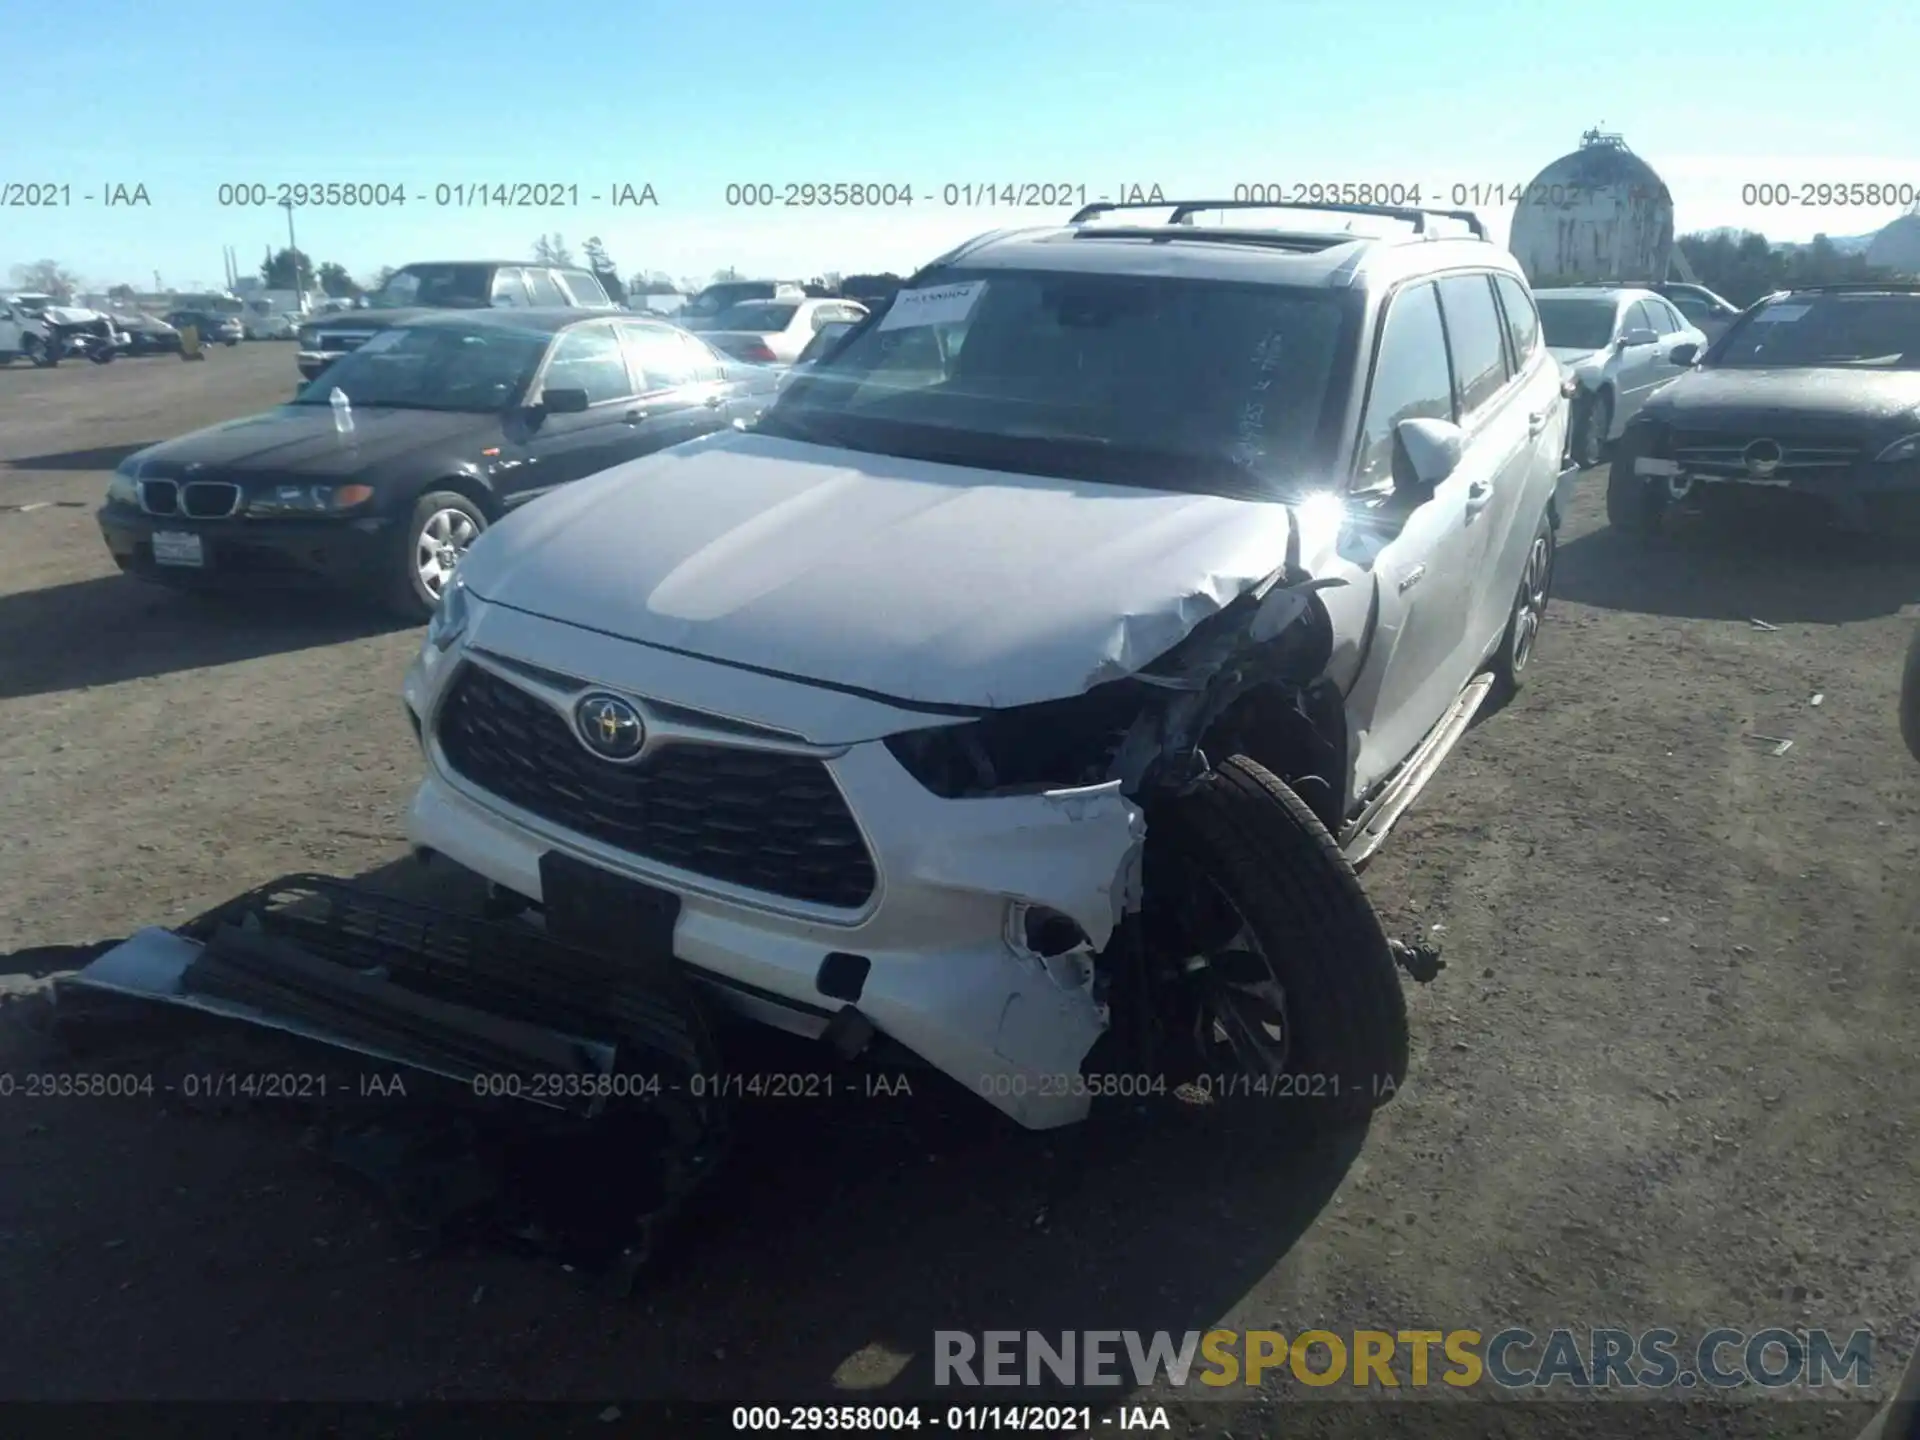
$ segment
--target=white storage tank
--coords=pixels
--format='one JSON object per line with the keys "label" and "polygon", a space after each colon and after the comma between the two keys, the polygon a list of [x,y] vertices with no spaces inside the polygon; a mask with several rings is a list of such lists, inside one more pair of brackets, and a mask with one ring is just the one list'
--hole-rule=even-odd
{"label": "white storage tank", "polygon": [[1920,275],[1920,206],[1914,211],[1900,216],[1876,233],[1865,252],[1868,265],[1889,270],[1898,275]]}
{"label": "white storage tank", "polygon": [[1652,167],[1629,150],[1621,136],[1594,130],[1584,133],[1579,149],[1551,163],[1532,180],[1516,206],[1508,245],[1533,285],[1540,288],[1584,282],[1644,283],[1666,279],[1675,244],[1671,194]]}

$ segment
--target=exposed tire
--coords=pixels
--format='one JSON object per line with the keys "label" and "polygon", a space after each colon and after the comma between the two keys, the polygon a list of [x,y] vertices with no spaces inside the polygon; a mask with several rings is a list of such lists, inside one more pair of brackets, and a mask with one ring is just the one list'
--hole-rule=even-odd
{"label": "exposed tire", "polygon": [[[1191,791],[1164,802],[1150,818],[1144,876],[1153,942],[1185,972],[1178,983],[1194,1009],[1178,1017],[1192,1028],[1204,1075],[1248,1075],[1290,1102],[1286,1108],[1320,1128],[1356,1120],[1389,1101],[1405,1078],[1409,1054],[1405,997],[1386,936],[1357,876],[1324,825],[1295,793],[1269,771],[1241,755],[1226,759]],[[1206,918],[1219,899],[1233,912],[1230,919]],[[1278,1014],[1279,1041],[1263,1011]],[[1176,931],[1184,943],[1170,947],[1167,937]],[[1178,925],[1166,924],[1174,910],[1182,911]]]}
{"label": "exposed tire", "polygon": [[58,365],[58,356],[54,348],[49,346],[43,338],[29,333],[21,338],[21,352],[36,368],[52,368]]}
{"label": "exposed tire", "polygon": [[1504,704],[1518,694],[1524,684],[1550,598],[1557,550],[1557,537],[1549,516],[1543,515],[1531,544],[1506,627],[1491,667],[1495,680],[1492,698],[1496,705]]}
{"label": "exposed tire", "polygon": [[402,530],[401,543],[393,562],[393,573],[385,600],[391,612],[414,623],[425,623],[437,609],[440,595],[465,549],[487,528],[488,520],[478,505],[466,496],[453,491],[434,491],[421,496]]}
{"label": "exposed tire", "polygon": [[1920,631],[1917,631],[1908,648],[1903,673],[1900,697],[1900,723],[1902,736],[1911,755],[1920,762]]}
{"label": "exposed tire", "polygon": [[97,364],[105,365],[112,362],[116,357],[115,350],[108,346],[89,352],[88,358]]}
{"label": "exposed tire", "polygon": [[1575,463],[1583,470],[1597,467],[1606,459],[1607,437],[1612,427],[1615,400],[1611,392],[1603,390],[1583,403],[1574,417],[1574,431],[1570,448]]}

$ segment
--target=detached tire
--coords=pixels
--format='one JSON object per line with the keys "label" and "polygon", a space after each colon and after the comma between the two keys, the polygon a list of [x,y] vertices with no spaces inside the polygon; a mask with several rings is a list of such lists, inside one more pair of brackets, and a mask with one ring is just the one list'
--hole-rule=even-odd
{"label": "detached tire", "polygon": [[[1163,804],[1150,819],[1145,877],[1148,905],[1153,906],[1156,876],[1178,888],[1206,876],[1258,947],[1259,956],[1239,948],[1208,955],[1204,976],[1193,980],[1196,995],[1242,992],[1232,968],[1257,959],[1283,999],[1284,1056],[1263,1072],[1277,1078],[1286,1109],[1320,1129],[1360,1119],[1390,1100],[1406,1076],[1409,1044],[1405,998],[1387,937],[1354,871],[1317,815],[1280,779],[1242,755],[1225,760],[1194,789]],[[1196,1005],[1197,1026],[1218,1037],[1219,1031],[1201,999]],[[1202,1052],[1206,1073],[1218,1074],[1228,1067]],[[1235,1071],[1258,1076],[1262,1070],[1241,1065]]]}
{"label": "detached tire", "polygon": [[1900,726],[1903,739],[1910,753],[1916,761],[1920,761],[1920,631],[1917,631],[1907,651],[1903,672],[1900,696]]}

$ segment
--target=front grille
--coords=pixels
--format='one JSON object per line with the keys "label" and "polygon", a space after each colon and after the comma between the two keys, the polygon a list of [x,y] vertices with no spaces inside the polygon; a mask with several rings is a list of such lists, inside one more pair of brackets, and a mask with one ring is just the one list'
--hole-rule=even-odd
{"label": "front grille", "polygon": [[1774,473],[1783,477],[1818,479],[1821,471],[1837,474],[1851,466],[1861,455],[1861,446],[1842,437],[1818,435],[1774,435],[1759,431],[1714,432],[1708,431],[1674,431],[1669,438],[1669,455],[1686,468],[1708,474],[1744,475],[1749,473],[1744,451],[1757,438],[1771,439],[1781,447],[1782,457]]}
{"label": "front grille", "polygon": [[158,516],[182,516],[198,519],[226,518],[239,510],[242,492],[239,484],[226,481],[196,481],[182,482],[166,479],[147,479],[140,482],[141,506],[147,513]]}
{"label": "front grille", "polygon": [[221,518],[231,515],[238,509],[242,491],[237,484],[225,482],[192,481],[181,486],[181,511],[191,518]]}
{"label": "front grille", "polygon": [[144,480],[138,483],[142,508],[148,513],[155,515],[173,515],[179,513],[179,496],[176,482],[169,480]]}
{"label": "front grille", "polygon": [[843,909],[858,909],[871,897],[877,876],[855,821],[825,765],[817,759],[717,744],[674,742],[635,765],[617,765],[600,760],[582,747],[566,718],[544,702],[490,672],[468,663],[456,678],[437,722],[438,739],[449,765],[469,782],[549,822],[641,857],[752,890]]}

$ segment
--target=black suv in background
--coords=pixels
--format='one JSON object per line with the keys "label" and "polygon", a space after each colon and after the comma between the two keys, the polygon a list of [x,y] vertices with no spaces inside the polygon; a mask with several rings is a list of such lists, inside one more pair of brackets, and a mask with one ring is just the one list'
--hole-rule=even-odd
{"label": "black suv in background", "polygon": [[1735,504],[1774,504],[1857,531],[1920,533],[1920,282],[1885,281],[1803,287],[1769,296],[1752,307],[1701,356],[1691,343],[1675,346],[1670,360],[1689,369],[1651,395],[1617,441],[1606,495],[1613,528],[1637,534],[1653,533],[1672,508],[1716,510]]}
{"label": "black suv in background", "polygon": [[355,349],[377,333],[429,311],[453,309],[526,308],[610,311],[620,308],[590,270],[503,260],[413,263],[396,270],[362,308],[311,321],[298,330],[297,364],[302,377],[311,380],[341,355]]}

